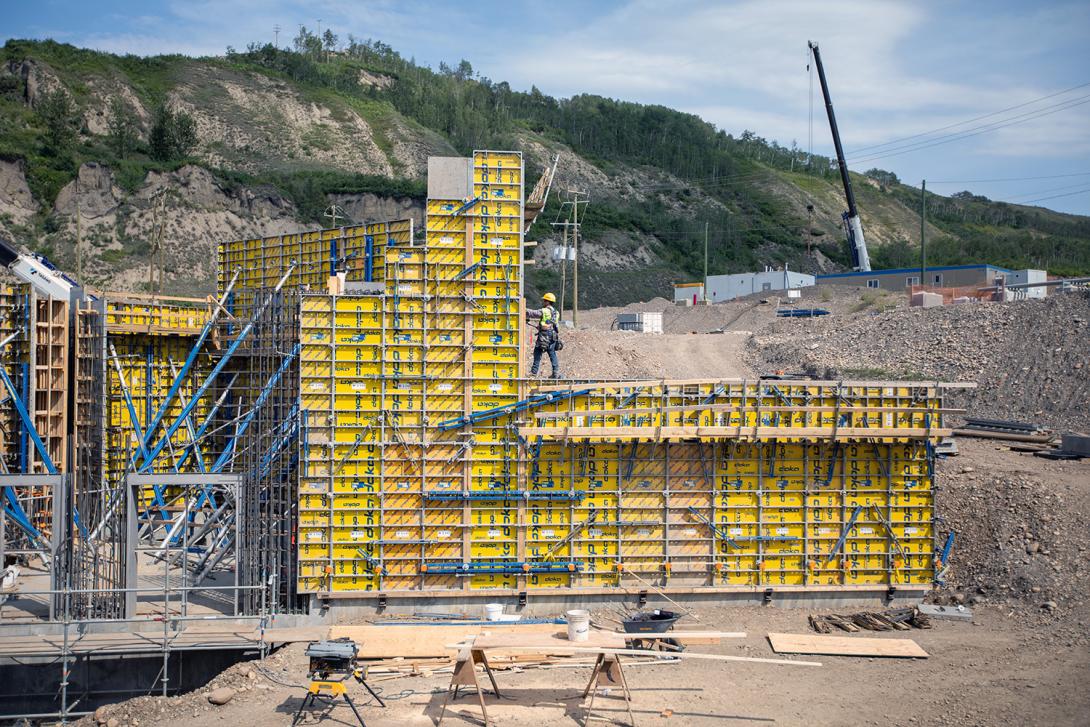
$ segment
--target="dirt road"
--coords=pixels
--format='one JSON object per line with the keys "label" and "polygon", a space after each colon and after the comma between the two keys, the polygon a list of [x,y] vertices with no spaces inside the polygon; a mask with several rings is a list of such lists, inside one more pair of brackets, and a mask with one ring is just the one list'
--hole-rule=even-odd
{"label": "dirt road", "polygon": [[[753,376],[755,372],[745,363],[742,352],[749,339],[748,331],[731,332],[718,335],[686,334],[651,335],[620,331],[599,331],[576,330],[563,332],[565,348],[560,353],[562,374],[567,378],[608,379],[742,377]],[[546,364],[541,374],[548,375],[550,367]]]}
{"label": "dirt road", "polygon": [[[1084,725],[1090,700],[1083,681],[1090,668],[1090,651],[1083,645],[1045,641],[1039,628],[1027,627],[996,605],[976,609],[976,623],[936,622],[932,630],[893,634],[866,634],[878,638],[912,638],[931,655],[928,659],[879,659],[844,657],[781,657],[822,662],[822,667],[684,660],[678,663],[632,665],[626,668],[637,723],[644,726],[751,724],[829,726],[850,725],[913,726],[922,725]],[[238,664],[243,690],[227,705],[213,708],[201,694],[172,699],[142,698],[128,707],[140,723],[166,727],[259,727],[289,724],[304,695],[305,663],[299,644],[261,664]],[[586,667],[497,672],[503,698],[485,697],[489,715],[495,724],[523,727],[566,727],[583,722],[581,693],[591,671]],[[747,631],[748,637],[717,646],[690,647],[692,651],[774,658],[765,636],[769,632],[807,633],[806,612],[765,606],[701,611],[701,622],[691,627]],[[450,675],[374,680],[389,705],[383,710],[372,703],[362,709],[369,727],[435,724]],[[444,725],[478,725],[476,699],[463,696],[448,711]],[[596,712],[626,722],[622,701],[598,693]],[[322,725],[353,725],[353,715],[342,702],[320,721]],[[362,687],[352,684],[349,691],[360,704],[369,703]],[[316,711],[303,723],[317,725],[322,711]]]}

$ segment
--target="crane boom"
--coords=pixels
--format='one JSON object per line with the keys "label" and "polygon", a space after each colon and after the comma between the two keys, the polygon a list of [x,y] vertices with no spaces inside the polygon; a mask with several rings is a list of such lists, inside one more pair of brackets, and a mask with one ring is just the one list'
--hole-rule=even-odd
{"label": "crane boom", "polygon": [[817,42],[808,41],[808,45],[815,62],[824,99],[836,153],[838,165],[845,193],[848,209],[842,216],[849,244],[854,270],[871,271],[869,257],[839,133],[831,98]]}

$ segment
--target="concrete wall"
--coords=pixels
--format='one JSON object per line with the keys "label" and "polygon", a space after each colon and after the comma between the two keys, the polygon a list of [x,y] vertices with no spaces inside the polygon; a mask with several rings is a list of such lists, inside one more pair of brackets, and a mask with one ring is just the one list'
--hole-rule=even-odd
{"label": "concrete wall", "polygon": [[815,282],[814,276],[796,272],[782,270],[712,276],[708,277],[708,298],[710,302],[724,302],[738,297],[765,292],[812,286]]}

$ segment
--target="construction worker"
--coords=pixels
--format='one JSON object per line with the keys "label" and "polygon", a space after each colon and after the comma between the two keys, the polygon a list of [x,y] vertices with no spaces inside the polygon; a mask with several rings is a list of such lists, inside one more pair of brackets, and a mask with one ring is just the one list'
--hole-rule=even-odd
{"label": "construction worker", "polygon": [[560,379],[559,363],[557,353],[562,347],[559,337],[559,330],[560,314],[554,306],[556,299],[554,293],[548,292],[542,296],[543,306],[539,309],[530,309],[526,311],[527,322],[531,323],[537,320],[537,335],[534,348],[533,361],[530,373],[532,377],[538,375],[543,353],[547,352],[550,359],[553,379]]}

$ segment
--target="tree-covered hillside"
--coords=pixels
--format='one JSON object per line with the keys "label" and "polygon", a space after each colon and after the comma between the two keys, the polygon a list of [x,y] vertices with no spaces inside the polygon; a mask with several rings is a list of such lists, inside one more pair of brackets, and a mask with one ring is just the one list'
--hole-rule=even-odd
{"label": "tree-covered hillside", "polygon": [[[285,227],[290,218],[298,228],[329,223],[323,214],[331,201],[356,203],[361,215],[373,215],[377,199],[400,200],[405,209],[423,199],[425,157],[493,147],[524,150],[531,180],[559,152],[561,160],[554,197],[529,237],[554,242],[567,188],[577,188],[591,199],[583,218],[585,304],[621,303],[667,293],[670,280],[697,279],[703,272],[704,234],[708,228],[711,273],[734,272],[769,264],[814,271],[845,267],[848,257],[839,224],[842,195],[832,162],[747,132],[734,137],[688,113],[588,95],[558,100],[535,89],[520,91],[475,73],[469,60],[435,70],[415,64],[381,42],[320,37],[301,29],[290,50],[255,45],[214,58],[114,56],[52,42],[8,41],[0,56],[0,160],[21,168],[34,203],[6,210],[0,197],[0,229],[70,264],[74,234],[67,194],[82,165],[95,163],[116,207],[99,231],[98,272],[142,266],[151,247],[149,226],[129,223],[148,211],[143,190],[202,166],[235,218],[206,232],[227,237]],[[935,264],[985,261],[1011,267],[1044,267],[1055,273],[1090,274],[1090,218],[989,201],[967,192],[949,197],[929,195],[929,261]],[[876,170],[854,177],[875,266],[912,265],[918,260],[919,194],[888,172]],[[556,286],[558,273],[542,244],[530,274],[531,287]],[[255,196],[268,195],[284,225],[269,227],[262,211],[242,203]],[[181,223],[164,237],[164,246],[182,244],[196,230]]]}

